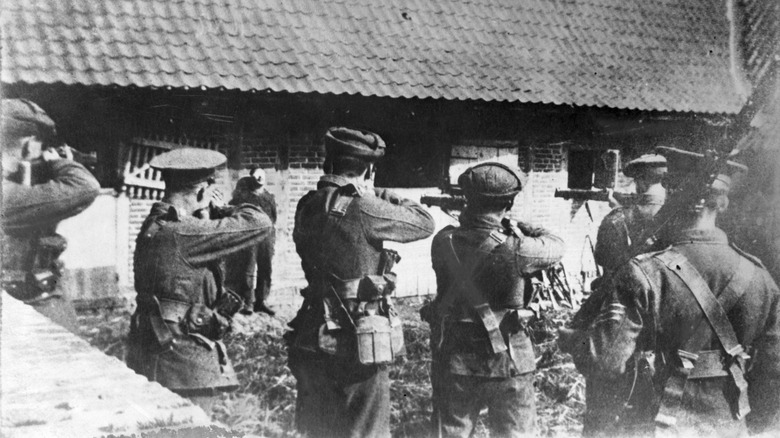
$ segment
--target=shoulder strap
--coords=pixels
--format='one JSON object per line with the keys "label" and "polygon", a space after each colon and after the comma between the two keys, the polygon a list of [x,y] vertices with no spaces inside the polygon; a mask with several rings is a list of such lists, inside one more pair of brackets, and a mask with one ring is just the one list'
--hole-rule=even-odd
{"label": "shoulder strap", "polygon": [[[737,269],[727,285],[717,298],[700,274],[681,253],[670,250],[658,256],[686,285],[695,297],[705,316],[726,353],[728,357],[727,363],[728,371],[737,387],[738,395],[734,413],[736,418],[743,418],[750,410],[747,391],[749,387],[744,375],[748,357],[743,347],[738,340],[724,308],[730,309],[746,291],[747,286],[742,282],[753,277],[753,264],[747,259],[741,256]],[[702,342],[709,342],[709,336],[702,336],[700,332],[702,321],[692,337],[685,342],[686,347],[696,357],[701,348]],[[696,345],[693,349],[690,345]]]}
{"label": "shoulder strap", "polygon": [[329,216],[339,218],[344,217],[349,206],[355,197],[346,195],[339,194],[333,205],[329,211]]}
{"label": "shoulder strap", "polygon": [[[740,345],[732,326],[726,314],[724,307],[729,308],[745,293],[745,287],[735,288],[736,277],[752,271],[746,259],[740,257],[740,264],[727,285],[717,298],[696,268],[692,266],[685,256],[673,250],[669,250],[658,256],[677,277],[681,279],[695,297],[706,319],[726,352],[730,357],[742,352],[742,346]],[[697,342],[706,340],[696,339]]]}
{"label": "shoulder strap", "polygon": [[[490,340],[493,353],[499,353],[507,350],[507,346],[500,331],[499,324],[481,289],[475,286],[472,279],[473,270],[476,263],[466,267],[460,260],[454,247],[451,233],[447,237],[450,258],[458,269],[451,271],[456,274],[456,278],[450,282],[450,287],[442,302],[442,307],[447,313],[457,297],[464,298],[475,311],[487,332]],[[481,253],[489,253],[495,248],[507,240],[507,236],[497,231],[493,231],[475,250]]]}

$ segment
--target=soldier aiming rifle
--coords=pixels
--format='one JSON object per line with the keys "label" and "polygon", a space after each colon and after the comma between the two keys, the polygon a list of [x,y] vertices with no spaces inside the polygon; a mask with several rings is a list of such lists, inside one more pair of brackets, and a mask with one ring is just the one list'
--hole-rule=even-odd
{"label": "soldier aiming rifle", "polygon": [[675,434],[679,436],[740,436],[746,434],[749,422],[757,432],[778,430],[777,408],[780,397],[780,369],[776,358],[780,350],[780,292],[759,261],[730,244],[725,234],[716,225],[716,219],[727,207],[732,174],[747,169],[714,152],[699,154],[672,148],[658,148],[669,159],[669,173],[663,180],[669,191],[669,200],[656,216],[655,225],[644,232],[641,239],[655,238],[667,249],[637,256],[616,269],[604,290],[604,302],[595,318],[585,330],[561,332],[561,348],[571,352],[585,376],[619,386],[626,381],[623,399],[613,392],[612,420],[598,435]]}

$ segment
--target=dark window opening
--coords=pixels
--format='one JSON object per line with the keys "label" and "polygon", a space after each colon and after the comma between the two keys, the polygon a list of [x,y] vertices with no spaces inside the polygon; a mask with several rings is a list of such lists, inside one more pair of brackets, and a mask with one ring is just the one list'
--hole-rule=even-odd
{"label": "dark window opening", "polygon": [[376,165],[375,186],[380,187],[413,188],[420,187],[433,187],[438,186],[442,178],[442,162],[444,155],[440,146],[434,143],[425,143],[406,138],[397,142],[388,134],[386,156]]}
{"label": "dark window opening", "polygon": [[582,189],[586,190],[594,188],[614,188],[619,162],[618,150],[569,150],[568,173],[568,187],[571,189]]}

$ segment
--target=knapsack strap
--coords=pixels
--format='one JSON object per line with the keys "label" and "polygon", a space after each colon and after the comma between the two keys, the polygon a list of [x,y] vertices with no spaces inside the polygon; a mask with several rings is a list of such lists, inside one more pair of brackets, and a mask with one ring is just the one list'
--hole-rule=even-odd
{"label": "knapsack strap", "polygon": [[[685,381],[689,378],[700,377],[715,377],[717,373],[699,373],[698,377],[695,369],[705,367],[706,363],[717,362],[710,360],[698,362],[700,353],[710,353],[700,351],[710,340],[707,325],[714,332],[726,354],[728,372],[731,376],[738,390],[738,399],[734,414],[738,419],[744,417],[750,410],[747,394],[747,383],[744,374],[748,357],[743,346],[739,342],[725,309],[731,309],[747,290],[745,283],[753,276],[753,265],[742,257],[738,266],[727,285],[722,291],[719,297],[715,295],[699,272],[687,259],[683,254],[670,250],[657,256],[688,288],[695,298],[705,316],[691,336],[683,343],[684,347],[678,353],[683,365],[683,372],[679,379],[670,378],[669,386],[672,394],[667,390],[665,395],[672,395],[674,400],[671,404],[675,408],[679,408]],[[662,423],[668,424],[674,416],[671,409],[666,409],[663,403],[658,417],[664,417]]]}
{"label": "knapsack strap", "polygon": [[[442,302],[442,307],[446,315],[458,297],[465,299],[478,316],[484,328],[486,329],[493,354],[507,351],[508,347],[500,331],[500,323],[489,305],[487,298],[481,290],[473,282],[472,277],[474,267],[478,261],[469,266],[465,266],[460,260],[454,247],[452,234],[447,234],[447,241],[449,248],[449,257],[457,268],[450,271],[456,274],[456,278],[450,282],[450,287]],[[479,253],[489,254],[495,248],[506,241],[507,236],[497,231],[494,231],[474,250]]]}

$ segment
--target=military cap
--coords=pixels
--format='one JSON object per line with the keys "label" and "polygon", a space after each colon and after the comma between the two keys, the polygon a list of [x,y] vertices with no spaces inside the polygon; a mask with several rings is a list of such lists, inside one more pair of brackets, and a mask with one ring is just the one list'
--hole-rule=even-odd
{"label": "military cap", "polygon": [[713,161],[703,154],[669,147],[660,146],[655,149],[667,158],[668,166],[667,183],[673,185],[678,185],[685,182],[688,177],[696,178],[704,176],[712,172],[717,171],[717,175],[714,176],[713,187],[729,189],[732,183],[732,177],[748,170],[747,166],[727,159],[726,165],[713,169],[712,166]]}
{"label": "military cap", "polygon": [[623,171],[624,175],[632,178],[655,177],[661,178],[667,171],[667,163],[666,159],[663,155],[655,154],[644,154],[637,158],[628,162]]}
{"label": "military cap", "polygon": [[375,162],[385,154],[385,142],[376,134],[368,131],[351,129],[342,127],[332,127],[326,133],[324,139],[327,154],[352,156],[370,162]]}
{"label": "military cap", "polygon": [[214,178],[217,168],[225,164],[228,159],[221,153],[213,150],[193,148],[182,148],[169,151],[154,157],[149,163],[151,167],[160,170],[166,183],[166,188],[178,188],[196,184]]}
{"label": "military cap", "polygon": [[26,99],[2,99],[2,112],[0,117],[3,133],[6,136],[19,137],[36,136],[43,140],[56,136],[56,130],[54,122],[41,107],[33,102]]}
{"label": "military cap", "polygon": [[250,175],[256,182],[259,188],[260,187],[266,184],[266,175],[265,171],[261,168],[257,167],[259,168],[255,168],[250,171]]}
{"label": "military cap", "polygon": [[241,191],[252,191],[262,187],[262,186],[255,177],[251,176],[244,176],[237,181],[235,189]]}
{"label": "military cap", "polygon": [[476,165],[466,170],[458,179],[458,184],[463,190],[467,198],[475,198],[502,200],[512,200],[519,193],[522,188],[522,180],[517,172],[504,164],[491,162]]}

